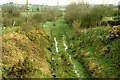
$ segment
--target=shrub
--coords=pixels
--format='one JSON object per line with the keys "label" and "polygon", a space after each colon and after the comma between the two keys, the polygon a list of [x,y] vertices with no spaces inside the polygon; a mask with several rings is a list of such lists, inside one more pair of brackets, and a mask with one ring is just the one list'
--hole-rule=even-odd
{"label": "shrub", "polygon": [[59,10],[56,8],[51,8],[44,11],[45,12],[40,12],[33,15],[32,17],[33,21],[32,19],[33,23],[37,24],[40,23],[45,23],[47,21],[55,21],[57,18],[58,20],[58,18],[60,15]]}
{"label": "shrub", "polygon": [[103,17],[107,16],[111,16],[114,15],[114,10],[115,10],[113,6],[109,5],[99,5],[91,6],[87,4],[82,4],[72,3],[74,4],[70,4],[70,5],[66,7],[65,15],[65,19],[67,22],[67,23],[71,24],[76,20],[80,21],[81,23],[81,27],[86,28],[94,27],[95,26],[99,26],[101,21]]}
{"label": "shrub", "polygon": [[4,4],[2,7],[2,14],[4,18],[4,16],[11,17],[19,17],[20,16],[20,12],[19,7],[14,6],[14,4]]}
{"label": "shrub", "polygon": [[14,22],[15,22],[15,25],[13,26],[20,26],[25,22],[25,18],[24,17],[16,18],[12,17],[12,18],[7,17],[3,17],[3,26],[6,27],[12,27]]}
{"label": "shrub", "polygon": [[113,26],[111,30],[110,31],[111,35],[109,36],[112,40],[113,39],[120,37],[120,26]]}
{"label": "shrub", "polygon": [[55,21],[57,18],[58,20],[58,18],[60,15],[60,13],[58,9],[56,8],[51,8],[47,10],[44,12],[44,18],[45,18],[49,21]]}
{"label": "shrub", "polygon": [[44,22],[42,23],[46,22],[46,18],[45,18],[43,13],[37,13],[33,15],[32,18],[35,22],[36,23],[37,23]]}
{"label": "shrub", "polygon": [[[9,66],[9,70],[6,70],[7,75],[6,73],[5,75],[4,73],[3,78],[22,78],[31,77],[28,75],[33,74],[34,74],[37,69],[35,69],[31,60],[29,59],[31,58],[26,57],[23,62],[21,61],[20,61],[16,64],[10,67]],[[3,69],[3,71],[4,71],[4,70]]]}
{"label": "shrub", "polygon": [[20,10],[19,7],[18,7],[13,4],[4,4],[2,7],[2,12],[3,22],[3,26],[6,27],[12,27],[14,22],[14,26],[21,26],[24,22],[24,16],[23,18],[20,14]]}

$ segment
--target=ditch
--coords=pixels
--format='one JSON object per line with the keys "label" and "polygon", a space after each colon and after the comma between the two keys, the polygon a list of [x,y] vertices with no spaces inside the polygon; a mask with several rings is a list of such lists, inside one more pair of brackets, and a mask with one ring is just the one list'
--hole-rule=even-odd
{"label": "ditch", "polygon": [[54,78],[87,78],[88,74],[87,73],[80,62],[76,59],[72,58],[74,57],[68,53],[69,49],[68,50],[67,43],[66,34],[69,28],[68,25],[67,26],[62,18],[58,20],[54,23],[57,25],[54,26],[52,22],[46,24],[46,27],[43,28],[46,28],[52,31],[51,37],[52,35],[52,41],[53,45],[52,47],[51,62],[52,60],[51,66],[52,70],[51,68],[51,73]]}

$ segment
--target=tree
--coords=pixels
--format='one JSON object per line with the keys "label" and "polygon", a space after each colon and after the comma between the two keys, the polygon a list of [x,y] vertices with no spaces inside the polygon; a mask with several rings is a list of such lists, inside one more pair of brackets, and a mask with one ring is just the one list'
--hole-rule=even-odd
{"label": "tree", "polygon": [[15,27],[13,26],[18,26],[22,24],[24,21],[23,17],[20,16],[20,8],[16,6],[15,5],[10,3],[11,4],[3,4],[2,9],[3,25],[5,27],[13,27],[11,26]]}
{"label": "tree", "polygon": [[71,4],[66,7],[65,16],[65,21],[66,19],[67,23],[70,23],[75,22],[73,21],[79,19],[79,15],[80,9],[78,4],[74,3]]}
{"label": "tree", "polygon": [[38,23],[42,22],[42,23],[46,22],[46,18],[45,18],[43,13],[37,13],[33,15],[32,18],[36,23]]}
{"label": "tree", "polygon": [[59,9],[57,8],[51,8],[46,10],[44,15],[47,20],[50,21],[55,21],[57,18],[58,20],[59,14],[60,16]]}
{"label": "tree", "polygon": [[99,26],[101,21],[103,17],[110,16],[112,16],[114,13],[114,7],[111,5],[99,5],[91,6],[87,4],[82,3],[76,4],[78,3],[74,3],[70,4],[70,5],[66,7],[65,15],[65,19],[67,22],[67,23],[71,24],[75,21],[78,20],[80,23],[81,21],[81,23],[80,27],[87,28],[97,26]]}
{"label": "tree", "polygon": [[3,18],[4,16],[15,17],[19,17],[20,16],[20,12],[18,7],[14,6],[14,4],[4,4],[2,7]]}

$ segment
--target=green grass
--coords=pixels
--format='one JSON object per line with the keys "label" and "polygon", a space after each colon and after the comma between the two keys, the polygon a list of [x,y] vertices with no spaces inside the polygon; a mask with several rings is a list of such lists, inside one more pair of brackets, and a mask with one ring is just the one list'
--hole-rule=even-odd
{"label": "green grass", "polygon": [[[61,18],[54,22],[47,22],[45,23],[47,24],[43,25],[43,29],[48,33],[51,35],[53,45],[52,49],[52,53],[49,57],[48,55],[47,55],[49,58],[50,59],[50,56],[51,56],[51,58],[55,58],[56,60],[55,62],[51,62],[51,68],[56,70],[53,70],[53,74],[54,72],[57,78],[77,78],[77,76],[74,71],[74,68],[72,64],[69,59],[69,56],[68,56],[66,51],[63,49],[65,48],[63,44],[63,35],[66,36],[70,30],[69,26],[65,23],[65,21],[63,17],[61,17]],[[72,59],[77,67],[75,68],[80,71],[79,72],[79,73],[81,76],[81,78],[87,78],[88,75],[87,75],[86,71],[83,67],[81,63],[78,62],[78,60],[74,60],[72,57]],[[57,38],[59,53],[56,53],[55,46],[54,38]],[[68,42],[66,41],[65,41],[66,43]],[[61,59],[61,60],[59,59],[60,57]],[[52,60],[50,60],[48,60],[50,61]],[[69,66],[68,64],[69,62]],[[65,38],[66,40],[66,37]]]}
{"label": "green grass", "polygon": [[[54,72],[58,78],[65,78],[65,77],[69,78],[73,78],[77,77],[73,70],[73,65],[71,64],[69,60],[69,58],[64,49],[63,40],[63,35],[66,36],[65,39],[68,46],[69,47],[68,52],[72,57],[72,58],[73,61],[76,66],[76,68],[79,72],[81,76],[81,78],[115,78],[119,77],[120,73],[120,71],[118,71],[118,65],[120,62],[118,56],[120,56],[119,51],[120,53],[119,45],[120,47],[120,38],[112,40],[106,37],[110,35],[108,27],[100,27],[85,29],[79,29],[81,30],[79,35],[75,33],[74,32],[74,31],[69,28],[69,27],[65,22],[64,18],[62,16],[61,18],[54,22],[48,22],[44,25],[43,29],[51,35],[53,45],[52,50],[52,57],[56,58],[56,62],[54,63],[54,62],[51,64],[55,66],[50,67],[53,68],[55,68]],[[59,52],[57,55],[55,48],[55,43],[53,38],[57,37],[55,38],[57,38]],[[57,58],[62,58],[61,61]],[[70,66],[67,65],[67,63],[70,63],[70,64]],[[54,64],[58,64],[57,66],[55,65]],[[74,60],[73,58],[74,56],[75,58]],[[107,49],[107,50],[104,49],[108,48]],[[62,72],[63,74],[60,73]]]}
{"label": "green grass", "polygon": [[[105,27],[99,27],[95,28],[92,28],[88,29],[87,28],[85,32],[81,32],[81,35],[78,36],[74,34],[73,39],[72,38],[73,43],[71,43],[71,39],[69,39],[69,44],[73,44],[74,46],[70,48],[72,49],[70,53],[73,54],[72,50],[74,50],[79,49],[75,52],[77,56],[78,61],[79,60],[81,60],[82,63],[84,63],[84,67],[85,65],[88,70],[88,71],[92,78],[98,77],[105,78],[118,77],[118,76],[120,73],[117,68],[119,66],[117,66],[120,62],[118,56],[120,56],[119,52],[120,52],[119,48],[120,44],[120,38],[119,38],[112,40],[108,39],[107,36],[110,35],[109,30],[109,28]],[[98,67],[102,66],[103,68],[100,76],[100,73],[94,72],[98,70],[98,68],[92,70],[95,70],[93,73],[90,73],[91,70],[88,69],[89,68],[88,65],[89,61],[93,61],[95,63],[99,65]],[[107,49],[107,50],[104,49],[108,48]],[[86,53],[87,55],[87,56],[85,55]],[[87,54],[88,53],[90,54]]]}
{"label": "green grass", "polygon": [[61,38],[62,35],[66,35],[66,34],[69,30],[69,26],[65,23],[65,19],[64,21],[61,17],[60,19],[54,22],[45,22],[47,23],[43,25],[45,31],[49,33],[50,35],[51,33],[51,36],[59,38]]}

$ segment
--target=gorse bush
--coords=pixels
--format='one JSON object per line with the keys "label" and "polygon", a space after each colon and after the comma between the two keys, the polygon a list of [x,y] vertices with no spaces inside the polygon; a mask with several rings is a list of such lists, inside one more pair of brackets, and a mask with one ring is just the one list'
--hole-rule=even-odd
{"label": "gorse bush", "polygon": [[6,70],[6,74],[3,74],[3,78],[24,78],[31,77],[28,75],[33,74],[34,74],[37,69],[34,68],[36,67],[34,67],[32,62],[29,57],[26,57],[23,62],[21,61],[20,61],[16,64],[11,67],[9,67],[9,71],[7,68],[4,68],[3,71],[4,73]]}
{"label": "gorse bush", "polygon": [[110,29],[110,33],[111,33],[109,37],[112,39],[114,39],[120,37],[120,26],[113,26],[111,30]]}

